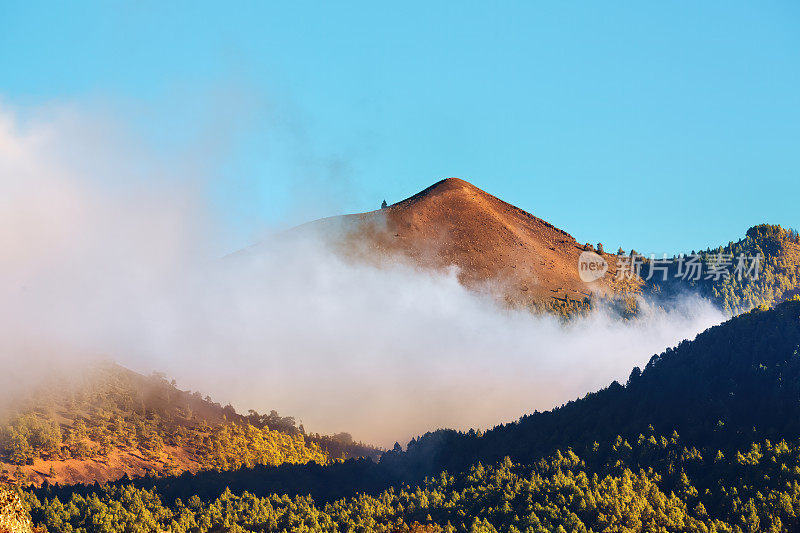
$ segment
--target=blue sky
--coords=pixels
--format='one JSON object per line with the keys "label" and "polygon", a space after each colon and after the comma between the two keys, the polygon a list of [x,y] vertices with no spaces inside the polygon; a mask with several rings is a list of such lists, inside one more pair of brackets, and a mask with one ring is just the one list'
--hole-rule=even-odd
{"label": "blue sky", "polygon": [[308,218],[377,208],[381,200],[397,201],[444,177],[458,176],[565,229],[579,240],[658,253],[697,249],[739,238],[749,226],[762,221],[800,227],[797,204],[800,189],[800,4],[794,2],[434,2],[404,3],[260,2],[19,2],[0,3],[0,100],[18,109],[35,109],[55,103],[111,113],[148,142],[156,152],[214,151],[209,161],[213,206],[233,233],[232,248],[249,242],[265,227],[295,223]]}

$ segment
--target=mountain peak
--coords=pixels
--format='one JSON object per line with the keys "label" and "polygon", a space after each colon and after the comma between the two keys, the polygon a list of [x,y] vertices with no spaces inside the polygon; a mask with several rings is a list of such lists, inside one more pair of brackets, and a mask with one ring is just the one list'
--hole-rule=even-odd
{"label": "mountain peak", "polygon": [[482,190],[470,183],[460,178],[450,177],[441,180],[413,195],[390,206],[408,205],[410,203],[414,203],[420,200],[454,192],[468,194],[477,194],[490,196],[486,192]]}
{"label": "mountain peak", "polygon": [[387,259],[409,261],[419,267],[444,270],[453,266],[457,267],[459,280],[467,287],[490,292],[507,301],[524,305],[557,306],[583,301],[594,293],[612,293],[613,270],[603,279],[587,284],[579,279],[578,258],[585,247],[567,233],[525,211],[495,197],[463,179],[447,177],[419,192],[386,208],[360,214],[321,220],[314,223],[317,228],[342,224],[347,229],[345,237],[338,242],[345,254],[370,261]]}
{"label": "mountain peak", "polygon": [[423,194],[427,192],[443,191],[447,190],[464,189],[481,192],[485,194],[485,192],[469,182],[460,178],[450,177],[438,181],[418,194]]}

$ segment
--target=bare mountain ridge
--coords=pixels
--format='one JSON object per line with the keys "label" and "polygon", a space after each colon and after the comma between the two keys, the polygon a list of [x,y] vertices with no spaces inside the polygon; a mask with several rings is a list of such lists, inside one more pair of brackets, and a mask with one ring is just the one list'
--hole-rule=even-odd
{"label": "bare mountain ridge", "polygon": [[609,271],[604,278],[590,283],[581,282],[578,271],[578,258],[585,246],[563,230],[458,178],[449,178],[440,181],[413,196],[382,209],[364,213],[321,219],[296,228],[300,229],[328,232],[333,238],[335,248],[348,257],[369,261],[407,260],[418,267],[443,270],[456,265],[460,282],[469,288],[491,293],[515,304],[544,305],[565,300],[578,301],[600,295],[610,296],[621,289],[614,281],[616,273],[616,256],[603,254],[609,265]]}

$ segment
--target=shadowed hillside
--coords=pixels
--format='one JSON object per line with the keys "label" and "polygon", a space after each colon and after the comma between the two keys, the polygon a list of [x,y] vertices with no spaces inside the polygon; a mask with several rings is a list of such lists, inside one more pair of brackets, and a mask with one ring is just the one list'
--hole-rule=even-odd
{"label": "shadowed hillside", "polygon": [[550,411],[523,416],[518,422],[499,426],[481,435],[444,430],[428,434],[409,443],[407,452],[386,452],[380,464],[418,476],[446,469],[458,471],[477,461],[497,461],[508,455],[514,460],[529,461],[558,448],[571,447],[590,447],[595,440],[609,440],[618,435],[633,439],[650,428],[665,435],[677,430],[685,440],[697,446],[711,446],[728,451],[756,439],[800,439],[800,299],[795,298],[769,310],[758,309],[734,318],[652,358],[644,370],[634,368],[626,385],[615,382],[605,389]]}

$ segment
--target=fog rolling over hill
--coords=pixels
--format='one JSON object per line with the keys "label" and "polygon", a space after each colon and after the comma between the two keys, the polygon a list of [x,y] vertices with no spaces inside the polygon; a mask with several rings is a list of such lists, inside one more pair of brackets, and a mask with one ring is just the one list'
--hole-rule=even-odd
{"label": "fog rolling over hill", "polygon": [[[736,314],[764,304],[772,305],[794,295],[800,273],[800,236],[796,230],[763,223],[752,226],[737,240],[703,250],[689,252],[688,237],[686,250],[678,256],[643,255],[636,251],[619,249],[608,254],[602,243],[579,243],[568,233],[529,213],[497,198],[461,179],[447,178],[406,199],[371,212],[321,219],[296,228],[291,235],[311,235],[324,240],[337,253],[350,260],[383,266],[401,263],[436,272],[454,270],[460,283],[472,291],[491,296],[508,306],[572,317],[598,307],[614,307],[624,316],[636,316],[642,297],[659,306],[670,307],[687,295],[698,295],[708,299],[729,314]],[[588,254],[605,269],[596,276],[582,278],[579,271],[583,256]],[[701,269],[690,275],[682,265],[697,262]]]}
{"label": "fog rolling over hill", "polygon": [[495,462],[507,456],[527,463],[558,448],[590,449],[595,441],[612,441],[617,435],[632,441],[648,430],[665,434],[674,431],[694,446],[721,450],[727,455],[763,439],[795,441],[800,437],[798,418],[800,388],[800,296],[771,308],[756,309],[733,318],[650,358],[645,366],[633,368],[624,385],[617,382],[553,410],[527,414],[514,423],[501,425],[480,436],[446,431],[426,435],[412,443],[406,453],[385,456],[388,464],[399,460],[405,468],[419,468],[418,475],[429,474],[444,469],[459,471],[476,461]]}
{"label": "fog rolling over hill", "polygon": [[[718,252],[764,255],[764,276],[755,281],[615,285],[612,272],[590,285],[579,281],[576,258],[586,249],[564,232],[460,180],[447,179],[401,202],[373,212],[325,219],[273,235],[259,244],[223,258],[212,252],[214,219],[204,207],[196,181],[175,181],[110,187],[97,175],[50,150],[59,128],[35,144],[5,131],[14,149],[1,152],[13,205],[36,204],[54,215],[33,220],[25,209],[0,210],[3,261],[0,265],[1,389],[8,398],[64,371],[79,374],[100,354],[147,375],[155,368],[178,380],[179,388],[157,375],[149,378],[122,369],[111,390],[101,387],[32,407],[3,427],[3,479],[72,483],[134,475],[137,484],[186,498],[201,494],[182,515],[204,513],[225,487],[338,497],[363,489],[378,490],[402,480],[414,482],[445,467],[464,471],[478,460],[501,461],[506,454],[528,465],[503,465],[529,480],[535,467],[548,474],[548,463],[529,464],[560,446],[582,446],[588,462],[566,456],[579,479],[599,472],[624,487],[630,477],[619,465],[660,467],[640,483],[652,488],[665,475],[664,493],[681,486],[698,522],[706,519],[684,482],[664,460],[683,445],[669,434],[676,427],[710,458],[723,451],[729,472],[742,466],[733,448],[795,428],[771,416],[770,427],[749,433],[756,420],[732,395],[753,392],[752,377],[778,378],[777,413],[786,412],[787,396],[779,383],[797,364],[787,353],[795,339],[797,302],[788,302],[777,312],[752,313],[704,334],[700,341],[651,357],[744,309],[785,300],[797,287],[798,235],[774,225],[753,226],[742,239],[701,255],[707,265]],[[418,438],[406,453],[388,452],[377,465],[369,460],[338,463],[340,456],[377,456],[375,449],[320,435],[348,431],[358,440],[387,447],[439,428],[453,428]],[[482,434],[469,431],[519,419],[519,414],[548,410],[632,375],[628,387],[614,385],[581,401]],[[31,501],[38,524],[66,513],[71,524],[88,512],[81,502],[54,510]],[[701,384],[741,337],[736,362],[705,396]],[[634,439],[645,456],[652,439],[664,452],[655,463],[626,457],[625,438]],[[122,480],[120,489],[106,489],[102,501],[148,499]],[[391,509],[397,519],[429,520],[406,511],[409,496],[398,492]],[[707,504],[724,520],[739,519],[726,511],[734,503],[723,493]],[[649,490],[630,499],[658,506],[663,493]],[[490,483],[485,472],[460,478],[463,487]],[[553,522],[574,523],[573,511],[559,506]],[[750,345],[761,362],[741,358]],[[450,480],[439,477],[436,491],[449,490]],[[202,390],[219,404],[180,389]],[[683,512],[684,500],[671,499],[669,505]],[[777,345],[779,358],[760,357]],[[730,379],[742,377],[741,386],[729,391]],[[589,523],[600,516],[592,511],[581,516]],[[276,497],[275,508],[286,509],[284,497]],[[162,504],[152,498],[148,505],[158,513]],[[154,470],[166,479],[141,477]],[[270,412],[294,416],[298,425]],[[456,519],[442,510],[437,518]]]}
{"label": "fog rolling over hill", "polygon": [[566,232],[458,178],[449,178],[437,182],[426,189],[404,200],[372,212],[324,219],[305,225],[301,229],[330,232],[333,245],[347,257],[382,264],[405,260],[419,267],[440,270],[456,267],[458,280],[467,287],[493,295],[518,306],[538,306],[544,308],[556,300],[568,297],[575,302],[601,295],[609,296],[632,287],[617,281],[616,264],[607,253],[611,269],[608,275],[590,283],[582,282],[577,271],[578,259],[585,246]]}
{"label": "fog rolling over hill", "polygon": [[[145,374],[157,369],[178,380],[180,388],[202,391],[239,409],[288,413],[319,433],[351,432],[356,439],[387,445],[437,427],[483,427],[516,417],[519,411],[552,407],[624,375],[652,354],[723,319],[722,314],[703,301],[689,300],[678,310],[644,309],[637,321],[625,324],[596,311],[565,326],[550,316],[536,316],[474,288],[517,269],[536,276],[540,263],[525,267],[526,254],[540,253],[564,270],[543,270],[539,277],[569,276],[568,264],[578,251],[567,235],[460,180],[449,180],[386,210],[388,225],[412,253],[435,252],[431,263],[392,258],[375,263],[341,253],[336,244],[304,232],[286,232],[252,253],[221,260],[216,252],[224,235],[203,199],[201,180],[174,176],[172,168],[109,135],[98,138],[90,124],[61,117],[22,130],[11,117],[0,123],[5,148],[0,154],[0,177],[10,208],[0,211],[0,270],[3,390],[54,370],[53,362],[69,367],[85,356],[104,355]],[[513,277],[506,285],[519,293],[538,291],[532,278]],[[47,217],[34,217],[20,206],[34,206]],[[105,177],[122,173],[126,179],[111,185]],[[424,268],[454,263],[456,269]],[[485,270],[496,263],[504,267],[495,273]]]}
{"label": "fog rolling over hill", "polygon": [[147,520],[161,528],[178,516],[184,525],[179,531],[215,531],[235,523],[272,530],[296,530],[311,524],[324,531],[635,531],[745,532],[798,530],[800,519],[800,453],[798,405],[800,364],[800,297],[766,310],[760,309],[738,316],[650,359],[644,370],[634,369],[624,386],[617,382],[558,409],[521,416],[518,422],[500,425],[487,432],[441,430],[410,441],[407,450],[386,451],[378,464],[363,460],[323,467],[313,464],[202,473],[193,477],[147,478],[103,488],[85,487],[45,488],[28,492],[35,521],[64,532],[90,518],[112,531],[127,531],[126,524]]}
{"label": "fog rolling over hill", "polygon": [[[610,379],[624,379],[632,365],[643,363],[650,355],[724,319],[723,314],[701,298],[688,298],[670,312],[644,304],[638,320],[623,321],[614,313],[599,309],[567,323],[550,314],[532,314],[529,310],[505,306],[490,295],[471,290],[460,283],[456,271],[440,272],[422,269],[401,259],[378,267],[368,262],[353,262],[328,249],[327,242],[310,240],[273,243],[232,267],[245,270],[236,278],[255,280],[248,285],[248,298],[261,294],[280,304],[261,306],[273,319],[260,326],[261,315],[243,317],[253,336],[253,345],[243,345],[229,357],[230,363],[246,365],[245,377],[221,375],[235,384],[259,373],[269,391],[282,391],[275,399],[281,411],[300,413],[309,426],[327,429],[334,419],[354,435],[386,446],[416,434],[423,428],[450,427],[486,427],[498,420],[510,420],[521,409],[546,409],[599,387]],[[259,370],[261,347],[267,345],[280,365],[274,372]],[[238,385],[238,404],[247,405],[258,401],[257,390]],[[300,397],[291,392],[294,385],[305,390]],[[235,358],[251,350],[253,357]],[[284,375],[292,376],[289,384],[281,380]],[[280,359],[280,354],[292,354],[286,360]],[[243,340],[230,339],[230,346]]]}

